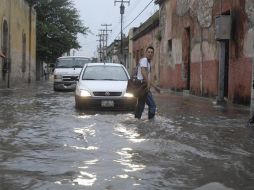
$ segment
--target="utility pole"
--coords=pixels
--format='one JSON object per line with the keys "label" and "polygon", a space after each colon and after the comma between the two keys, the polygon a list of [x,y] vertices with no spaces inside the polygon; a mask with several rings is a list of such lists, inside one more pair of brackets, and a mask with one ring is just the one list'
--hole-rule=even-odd
{"label": "utility pole", "polygon": [[101,39],[100,40],[102,45],[101,46],[102,61],[104,62],[105,60],[105,30],[103,29],[98,30],[102,33],[98,34],[102,37],[100,37]]}
{"label": "utility pole", "polygon": [[98,34],[97,36],[99,37],[99,40],[96,41],[99,41],[99,51],[98,51],[100,59],[100,62],[102,62],[102,34]]}
{"label": "utility pole", "polygon": [[128,1],[126,0],[118,0],[120,1],[116,0],[115,0],[114,4],[115,2],[115,4],[119,2],[120,3],[121,3],[120,7],[121,21],[121,47],[120,52],[123,57],[123,16],[125,9],[124,3],[128,3],[129,6],[130,2],[129,0]]}
{"label": "utility pole", "polygon": [[106,48],[107,46],[108,36],[108,32],[112,32],[112,30],[108,30],[108,26],[112,26],[112,24],[103,24],[100,26],[105,26],[105,30],[106,34],[105,33],[106,37],[105,41],[106,43]]}
{"label": "utility pole", "polygon": [[103,29],[98,30],[102,33],[99,34],[102,36],[101,42],[102,40],[102,48],[103,58],[104,58],[105,44],[105,38],[106,40],[105,35],[105,30]]}
{"label": "utility pole", "polygon": [[112,32],[112,30],[110,30],[109,31],[108,26],[112,26],[112,24],[103,24],[100,26],[105,26],[105,29],[102,31],[105,32],[105,47],[103,48],[104,52],[104,56],[106,56],[107,52],[106,51],[108,39],[108,32]]}

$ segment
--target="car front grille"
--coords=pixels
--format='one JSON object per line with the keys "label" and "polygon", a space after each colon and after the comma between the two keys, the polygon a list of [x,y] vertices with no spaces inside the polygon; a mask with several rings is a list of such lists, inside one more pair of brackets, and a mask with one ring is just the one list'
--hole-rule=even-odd
{"label": "car front grille", "polygon": [[63,76],[63,81],[77,81],[78,77],[79,76]]}
{"label": "car front grille", "polygon": [[122,92],[110,92],[106,91],[108,92],[93,92],[94,96],[110,96],[108,97],[113,96],[121,96]]}

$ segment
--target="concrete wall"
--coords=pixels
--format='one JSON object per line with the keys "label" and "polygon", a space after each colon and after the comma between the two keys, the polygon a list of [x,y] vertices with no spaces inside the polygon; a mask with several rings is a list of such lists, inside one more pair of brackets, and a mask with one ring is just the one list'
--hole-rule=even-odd
{"label": "concrete wall", "polygon": [[[164,88],[169,88],[177,90],[185,90],[187,85],[187,73],[186,64],[188,54],[190,59],[190,92],[193,94],[210,97],[214,97],[218,95],[219,66],[219,44],[215,39],[215,17],[221,13],[229,13],[232,17],[232,38],[229,42],[228,75],[228,94],[226,98],[230,101],[236,103],[244,104],[248,105],[250,103],[252,74],[252,58],[254,53],[253,48],[254,35],[253,26],[254,19],[253,6],[254,2],[250,0],[225,0],[221,1],[211,0],[165,0],[160,2],[160,27],[162,39],[160,46],[160,85]],[[186,38],[186,30],[190,29],[190,48],[188,53],[188,38]],[[172,49],[169,48],[169,41],[172,45]]]}
{"label": "concrete wall", "polygon": [[245,9],[245,11],[247,15],[248,22],[247,31],[244,38],[244,48],[243,52],[245,56],[250,58],[250,62],[252,62],[250,70],[252,70],[251,77],[252,82],[251,85],[251,102],[250,111],[251,117],[254,113],[254,92],[253,88],[254,86],[253,82],[254,78],[254,1],[252,0],[246,0]]}
{"label": "concrete wall", "polygon": [[130,75],[135,67],[135,61],[133,53],[133,44],[132,37],[133,39],[134,29],[136,28],[131,28],[129,31],[129,36],[128,34],[129,38],[129,49],[128,47],[129,53],[129,64],[128,71]]}
{"label": "concrete wall", "polygon": [[155,28],[144,35],[133,41],[133,57],[132,68],[135,68],[138,63],[140,58],[141,58],[145,55],[145,51],[148,46],[153,46],[155,50],[154,55],[152,62],[152,66],[153,80],[158,83],[159,79],[159,47],[157,37],[156,37],[158,32],[158,28],[159,27]]}
{"label": "concrete wall", "polygon": [[[1,38],[0,42],[1,46],[1,50],[3,50],[3,43],[4,39],[3,32],[3,24],[6,20],[8,27],[8,37],[7,58],[11,61],[10,82],[10,86],[14,86],[18,83],[27,83],[30,78],[33,82],[36,77],[36,17],[36,13],[32,8],[31,17],[31,36],[29,30],[29,13],[30,11],[28,3],[24,0],[0,0],[1,5],[0,8],[0,34]],[[3,64],[0,64],[0,86],[5,87],[7,82],[7,76],[4,81],[2,70],[3,68]],[[22,51],[23,47],[23,43],[22,41],[24,35],[25,37],[25,52]],[[25,56],[25,64],[22,65],[23,53]],[[29,42],[31,42],[31,52],[29,49]]]}
{"label": "concrete wall", "polygon": [[149,46],[153,46],[155,50],[154,52],[154,56],[152,62],[152,77],[153,81],[157,84],[159,84],[160,78],[160,69],[159,71],[160,63],[159,61],[160,57],[160,46],[159,48],[160,40],[160,35],[158,23],[159,16],[157,11],[153,16],[152,16],[144,23],[139,27],[135,29],[134,28],[133,36],[131,44],[132,44],[132,50],[130,48],[130,51],[132,51],[132,58],[131,68],[135,68],[138,63],[140,58],[142,58],[145,54],[146,48]]}

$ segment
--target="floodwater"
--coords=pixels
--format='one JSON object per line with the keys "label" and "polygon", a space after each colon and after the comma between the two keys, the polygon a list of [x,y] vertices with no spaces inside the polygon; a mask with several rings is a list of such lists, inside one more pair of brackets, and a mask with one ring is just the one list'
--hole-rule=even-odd
{"label": "floodwater", "polygon": [[224,186],[237,190],[252,190],[254,186],[254,130],[244,127],[248,117],[248,111],[245,107],[227,106],[216,106],[210,100],[164,94],[156,96],[156,101],[158,105],[158,113],[155,121],[147,121],[145,112],[141,120],[134,120],[132,113],[120,112],[89,112],[77,111],[74,106],[74,92],[53,92],[52,82],[42,82],[25,87],[6,89],[0,89],[0,190],[17,190],[21,189],[30,190],[84,190],[180,190],[193,189],[212,182],[218,182]]}

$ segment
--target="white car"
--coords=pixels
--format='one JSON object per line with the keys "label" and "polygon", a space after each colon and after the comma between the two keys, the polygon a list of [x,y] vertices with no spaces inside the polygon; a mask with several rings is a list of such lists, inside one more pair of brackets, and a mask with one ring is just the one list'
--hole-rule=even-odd
{"label": "white car", "polygon": [[82,56],[65,56],[63,57],[59,57],[57,60],[54,71],[54,89],[55,91],[62,90],[70,90],[74,91],[76,87],[76,82],[77,84],[78,77],[85,63],[91,62],[89,58]]}
{"label": "white car", "polygon": [[130,77],[127,70],[122,64],[116,63],[87,63],[83,68],[80,74],[78,83],[77,84],[75,92],[75,105],[77,109],[83,109],[94,108],[116,110],[134,110],[136,105],[137,100],[132,94],[126,93],[127,83]]}

